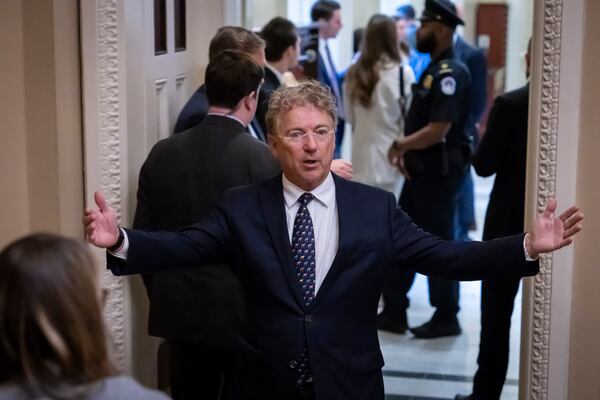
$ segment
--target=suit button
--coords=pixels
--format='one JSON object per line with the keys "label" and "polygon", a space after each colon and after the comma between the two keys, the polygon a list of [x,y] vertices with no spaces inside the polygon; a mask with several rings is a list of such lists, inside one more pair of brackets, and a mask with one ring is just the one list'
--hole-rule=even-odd
{"label": "suit button", "polygon": [[291,360],[293,361],[290,361],[289,366],[291,369],[295,369],[297,366],[297,362],[295,360]]}
{"label": "suit button", "polygon": [[309,314],[305,316],[305,322],[307,323],[311,323],[313,320],[313,315]]}

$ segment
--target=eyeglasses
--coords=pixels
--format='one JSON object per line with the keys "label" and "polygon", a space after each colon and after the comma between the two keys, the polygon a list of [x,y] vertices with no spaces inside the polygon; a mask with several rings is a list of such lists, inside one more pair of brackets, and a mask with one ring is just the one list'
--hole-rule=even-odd
{"label": "eyeglasses", "polygon": [[313,135],[315,140],[320,142],[324,142],[328,140],[334,131],[331,129],[325,127],[321,127],[311,132],[307,132],[300,130],[293,130],[286,132],[283,136],[286,140],[292,143],[299,143],[303,141],[307,138],[309,134]]}

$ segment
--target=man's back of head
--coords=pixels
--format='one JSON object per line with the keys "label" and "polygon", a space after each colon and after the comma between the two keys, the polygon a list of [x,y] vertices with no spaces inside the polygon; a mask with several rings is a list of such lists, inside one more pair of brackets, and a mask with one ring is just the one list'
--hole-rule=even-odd
{"label": "man's back of head", "polygon": [[341,5],[338,2],[330,0],[320,0],[314,4],[311,10],[311,18],[313,22],[319,22],[319,35],[323,40],[335,38],[342,27]]}
{"label": "man's back of head", "polygon": [[264,54],[265,42],[255,33],[244,28],[235,26],[224,26],[219,29],[212,39],[209,46],[209,61],[224,51],[229,50],[235,50],[243,52],[256,59],[261,54],[260,60],[254,59],[259,64],[264,64]]}
{"label": "man's back of head", "polygon": [[341,9],[340,5],[337,1],[329,0],[319,0],[314,3],[311,9],[311,21],[316,22],[321,19],[329,20],[332,16],[335,10]]}
{"label": "man's back of head", "polygon": [[266,43],[265,52],[266,60],[271,63],[276,62],[281,60],[286,50],[291,46],[295,46],[298,38],[296,27],[291,21],[281,17],[275,17],[268,22],[261,30],[260,35]]}
{"label": "man's back of head", "polygon": [[255,63],[253,59],[247,54],[243,52],[234,50],[225,50],[214,57],[210,61],[206,71],[205,78],[206,89],[208,101],[211,107],[219,107],[234,110],[243,98],[255,92],[255,96],[264,77],[263,68]]}

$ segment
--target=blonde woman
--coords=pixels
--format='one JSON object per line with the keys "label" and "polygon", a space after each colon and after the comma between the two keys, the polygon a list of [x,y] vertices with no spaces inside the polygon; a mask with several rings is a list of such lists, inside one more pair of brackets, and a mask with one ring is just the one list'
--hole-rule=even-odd
{"label": "blonde woman", "polygon": [[104,325],[101,311],[102,304],[98,270],[93,267],[93,258],[82,243],[54,235],[39,234],[26,237],[10,245],[0,253],[0,400],[34,400],[59,399],[96,400],[167,400],[167,396],[144,388],[129,377],[119,375],[109,359]]}
{"label": "blonde woman", "polygon": [[415,81],[412,69],[402,61],[399,47],[396,26],[393,20],[385,15],[377,14],[370,19],[366,29],[359,59],[349,70],[346,77],[344,94],[347,120],[353,126],[352,159],[355,180],[367,184],[379,187],[393,193],[398,197],[404,179],[396,168],[389,163],[387,153],[394,140],[402,136],[404,121],[403,109],[407,109],[412,85]]}

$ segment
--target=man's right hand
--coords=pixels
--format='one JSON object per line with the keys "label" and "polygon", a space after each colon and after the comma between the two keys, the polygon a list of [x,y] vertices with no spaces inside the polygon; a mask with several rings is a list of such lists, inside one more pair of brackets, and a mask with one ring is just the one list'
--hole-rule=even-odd
{"label": "man's right hand", "polygon": [[119,230],[116,215],[114,211],[106,202],[101,192],[94,192],[94,200],[99,209],[93,210],[87,207],[84,212],[83,222],[88,242],[100,248],[108,248],[113,246],[117,243],[119,236]]}

